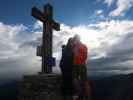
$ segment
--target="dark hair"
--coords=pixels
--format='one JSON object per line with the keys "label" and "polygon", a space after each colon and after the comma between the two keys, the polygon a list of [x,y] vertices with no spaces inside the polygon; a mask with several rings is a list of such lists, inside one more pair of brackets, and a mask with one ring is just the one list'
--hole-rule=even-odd
{"label": "dark hair", "polygon": [[69,38],[68,43],[67,41],[67,46],[70,46],[73,41],[73,38]]}
{"label": "dark hair", "polygon": [[62,49],[64,49],[66,45],[62,45]]}

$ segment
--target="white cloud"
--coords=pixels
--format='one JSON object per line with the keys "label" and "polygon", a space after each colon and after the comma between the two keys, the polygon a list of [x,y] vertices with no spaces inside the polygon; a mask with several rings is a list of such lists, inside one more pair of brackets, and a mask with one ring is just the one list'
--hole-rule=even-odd
{"label": "white cloud", "polygon": [[0,59],[4,58],[8,58],[12,56],[17,56],[17,54],[15,52],[18,48],[19,43],[16,42],[15,36],[21,32],[22,32],[27,28],[25,26],[21,25],[12,26],[10,25],[6,25],[2,23],[0,23],[0,47],[1,45],[0,52],[0,56],[1,54]]}
{"label": "white cloud", "polygon": [[100,10],[96,10],[96,12],[95,12],[97,16],[98,16],[102,14],[103,14],[103,10],[99,9]]}
{"label": "white cloud", "polygon": [[[133,0],[117,0],[115,1],[116,3],[116,7],[117,5],[116,9],[115,9],[109,13],[109,16],[123,16],[127,10],[128,11],[132,6],[133,8]],[[105,4],[106,3],[109,5],[107,6],[111,6],[114,1],[114,0],[105,0]]]}
{"label": "white cloud", "polygon": [[[53,40],[54,38],[53,46],[54,56],[56,56],[57,60],[59,60],[61,55],[61,45],[66,43],[69,37],[71,37],[75,34],[79,34],[81,37],[82,42],[87,45],[89,51],[89,55],[88,57],[93,60],[96,60],[102,58],[114,57],[117,55],[116,59],[117,58],[119,53],[122,52],[128,53],[127,50],[132,50],[132,45],[128,45],[128,41],[129,39],[130,44],[133,40],[128,38],[128,35],[133,36],[133,21],[124,20],[122,21],[111,20],[111,21],[104,22],[100,22],[95,24],[85,25],[81,25],[72,27],[64,24],[61,24],[61,30],[57,32],[58,31],[54,31],[54,35]],[[0,71],[1,74],[6,74],[11,72],[13,75],[27,73],[36,72],[40,70],[41,69],[41,65],[40,58],[36,56],[36,46],[40,44],[41,44],[41,38],[42,34],[41,30],[42,24],[38,23],[34,24],[37,25],[37,29],[40,28],[37,31],[35,26],[32,31],[27,31],[27,27],[23,25],[6,25],[0,22],[0,66],[1,64]],[[113,63],[106,62],[107,66],[112,64]],[[130,57],[127,56],[123,56],[125,60],[126,59]],[[54,68],[54,70],[58,70],[59,72],[59,68]],[[125,43],[126,49],[124,48],[123,43]],[[112,65],[117,64],[115,61]],[[131,55],[130,58],[131,60]],[[131,61],[130,64],[131,66]]]}
{"label": "white cloud", "polygon": [[105,3],[110,7],[114,1],[115,0],[105,0],[104,3]]}
{"label": "white cloud", "polygon": [[34,22],[33,29],[38,29],[42,28],[43,23],[40,21],[37,21],[35,24]]}
{"label": "white cloud", "polygon": [[33,47],[29,46],[21,46],[25,41],[26,43],[26,45],[29,41],[33,41],[34,39],[34,35],[37,39],[37,37],[35,33],[27,32],[28,27],[25,26],[21,24],[19,25],[7,25],[1,22],[0,25],[0,66],[1,71],[0,72],[0,76],[14,77],[19,77],[23,74],[28,72],[29,73],[35,72],[37,70],[37,66],[39,65],[37,58],[35,54],[35,49]]}
{"label": "white cloud", "polygon": [[109,13],[109,16],[114,16],[112,17],[119,16],[124,16],[124,15],[126,12],[127,11],[132,7],[133,7],[133,0],[105,0],[104,3],[106,3],[108,6],[109,8],[114,2],[116,4],[116,8]]}
{"label": "white cloud", "polygon": [[[133,58],[132,60],[131,57],[133,54],[128,52],[129,50],[132,51],[133,47],[132,45],[129,45],[133,39],[129,39],[128,35],[133,36],[133,21],[126,20],[120,21],[115,20],[111,20],[111,21],[104,22],[100,22],[96,24],[84,25],[77,26],[73,27],[71,27],[64,25],[60,28],[62,29],[60,32],[54,33],[59,35],[59,36],[57,40],[54,41],[59,42],[61,36],[63,41],[67,41],[67,40],[69,36],[73,36],[75,34],[79,34],[81,37],[83,43],[87,45],[89,52],[89,59],[92,60],[100,62],[100,66],[101,65],[99,68],[99,63],[95,62],[96,65],[92,66],[89,66],[89,68],[95,68],[95,71],[99,71],[99,69],[101,69],[104,71],[102,71],[98,74],[106,73],[111,74],[129,73],[128,69],[132,69],[132,68],[131,64],[133,65],[131,62],[130,65],[126,65],[126,60],[130,59],[133,63]],[[67,42],[61,42],[56,49],[57,49],[57,51],[62,51],[59,49],[61,45],[62,44]],[[100,61],[98,59],[104,59]],[[105,72],[104,70],[105,68],[106,70]],[[65,34],[65,35],[63,34],[64,32]],[[120,63],[123,62],[123,64]],[[96,67],[97,65],[98,67],[98,68]],[[58,52],[56,53],[59,54]],[[92,74],[94,75],[93,72]],[[68,33],[68,37],[67,35]],[[117,68],[114,68],[115,67]]]}

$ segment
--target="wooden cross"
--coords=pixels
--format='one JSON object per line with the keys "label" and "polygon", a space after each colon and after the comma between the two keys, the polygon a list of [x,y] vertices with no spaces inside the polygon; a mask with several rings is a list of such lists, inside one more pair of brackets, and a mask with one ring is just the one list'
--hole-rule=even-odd
{"label": "wooden cross", "polygon": [[50,73],[52,72],[52,68],[53,64],[52,64],[55,59],[52,56],[52,43],[53,45],[52,41],[53,43],[52,37],[53,39],[53,34],[52,30],[55,29],[57,31],[61,30],[60,29],[60,24],[55,22],[53,19],[53,8],[50,4],[46,4],[44,7],[44,12],[42,12],[38,9],[35,7],[32,8],[32,16],[41,21],[42,23],[43,21],[43,31],[42,42],[42,46],[39,46],[37,50],[38,54],[37,52],[37,55],[42,57],[42,72],[40,73]]}

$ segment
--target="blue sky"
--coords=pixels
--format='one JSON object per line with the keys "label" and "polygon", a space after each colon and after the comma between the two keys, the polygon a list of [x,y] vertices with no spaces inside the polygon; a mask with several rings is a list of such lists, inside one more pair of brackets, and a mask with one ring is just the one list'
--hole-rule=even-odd
{"label": "blue sky", "polygon": [[[61,23],[61,31],[54,31],[53,38],[53,56],[55,56],[57,61],[57,65],[53,68],[54,72],[60,72],[58,65],[61,55],[61,46],[67,42],[68,38],[73,36],[74,34],[78,34],[81,36],[81,40],[88,48],[88,58],[87,62],[88,74],[91,75],[104,76],[118,74],[125,74],[133,72],[133,47],[131,43],[133,42],[133,13],[132,15],[133,7],[133,0],[51,0],[52,4],[54,8],[54,19],[60,23]],[[42,27],[42,23],[31,16],[31,9],[33,5],[37,7],[42,11],[43,5],[48,2],[44,0],[34,0],[33,4],[33,0],[1,0],[0,5],[0,66],[0,80],[5,76],[7,78],[22,77],[23,74],[30,74],[35,73],[41,70],[41,63],[40,57],[36,57],[36,46],[41,45]]]}
{"label": "blue sky", "polygon": [[[52,3],[54,7],[55,12],[55,18],[59,21],[63,23],[66,23],[72,25],[80,24],[81,22],[84,23],[89,22],[89,15],[92,15],[94,11],[93,12],[94,7],[93,6],[94,4],[93,0],[91,1],[86,0],[82,1],[72,0],[53,0]],[[6,23],[14,24],[19,23],[23,23],[27,25],[28,24],[29,26],[29,24],[33,23],[34,19],[32,18],[30,14],[31,14],[31,9],[32,5],[36,5],[37,7],[41,9],[43,6],[43,4],[46,4],[46,0],[11,0],[2,0],[0,4],[0,20],[5,22]]]}
{"label": "blue sky", "polygon": [[[62,23],[69,24],[67,25],[72,25],[87,24],[97,22],[97,20],[104,20],[98,16],[95,15],[95,11],[99,9],[103,10],[104,12],[104,16],[108,18],[109,18],[108,16],[109,12],[116,8],[117,6],[114,2],[109,8],[107,4],[107,3],[102,2],[105,0],[100,0],[96,2],[96,0],[51,0],[54,7],[54,9],[55,19]],[[5,22],[3,23],[15,24],[22,23],[26,25],[29,25],[34,23],[35,19],[32,17],[31,16],[31,9],[32,5],[36,5],[37,7],[41,9],[43,8],[43,4],[46,4],[48,0],[1,0],[0,7],[0,21]],[[133,14],[131,13],[133,9],[133,8],[130,9],[126,11],[125,16],[122,16],[112,17],[110,18],[123,19],[133,19]]]}

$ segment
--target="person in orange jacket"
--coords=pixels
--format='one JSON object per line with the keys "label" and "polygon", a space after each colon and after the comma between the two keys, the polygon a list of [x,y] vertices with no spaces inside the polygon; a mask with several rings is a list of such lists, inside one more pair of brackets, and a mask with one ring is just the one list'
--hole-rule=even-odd
{"label": "person in orange jacket", "polygon": [[85,93],[83,93],[85,97],[86,100],[90,100],[90,90],[87,78],[87,73],[86,62],[88,53],[87,50],[88,52],[86,45],[85,45],[80,41],[80,37],[79,35],[75,35],[73,39],[73,53],[74,57],[73,62],[73,68],[72,75],[73,79],[74,93],[73,97],[75,100],[79,100],[80,96],[81,98],[81,93],[80,93],[82,86],[81,88],[80,81],[83,83],[84,90],[83,92]]}

